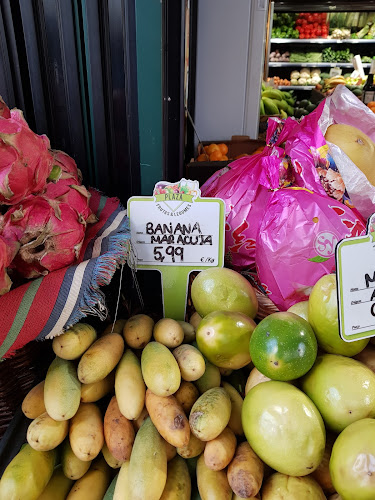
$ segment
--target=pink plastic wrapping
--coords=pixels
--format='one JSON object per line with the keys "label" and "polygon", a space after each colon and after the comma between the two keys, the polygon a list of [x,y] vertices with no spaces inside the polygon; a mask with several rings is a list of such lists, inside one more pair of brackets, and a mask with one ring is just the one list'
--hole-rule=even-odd
{"label": "pink plastic wrapping", "polygon": [[202,195],[206,197],[217,197],[223,199],[226,205],[225,248],[226,264],[238,268],[251,268],[255,266],[255,247],[259,224],[262,219],[267,202],[272,193],[270,189],[291,185],[293,181],[293,176],[288,160],[285,156],[285,151],[279,147],[286,139],[298,122],[293,119],[289,118],[285,120],[270,119],[267,131],[267,144],[262,153],[238,159],[223,169],[211,176],[201,188]]}
{"label": "pink plastic wrapping", "polygon": [[375,114],[366,106],[350,91],[344,85],[339,85],[332,94],[328,97],[311,113],[305,117],[301,122],[290,134],[285,145],[286,154],[290,156],[295,172],[295,181],[298,186],[305,187],[317,193],[325,194],[349,206],[354,207],[366,220],[375,210],[375,189],[360,170],[339,147],[325,142],[324,135],[328,127],[333,124],[345,124],[353,126],[362,131],[375,142]]}
{"label": "pink plastic wrapping", "polygon": [[269,295],[270,299],[282,310],[286,310],[292,305],[308,298],[312,287],[323,275],[331,273],[335,270],[335,246],[341,239],[365,234],[365,226],[356,216],[351,209],[327,196],[314,193],[305,189],[292,187],[275,191],[270,197],[260,226],[256,243],[256,258],[258,275],[263,287]]}

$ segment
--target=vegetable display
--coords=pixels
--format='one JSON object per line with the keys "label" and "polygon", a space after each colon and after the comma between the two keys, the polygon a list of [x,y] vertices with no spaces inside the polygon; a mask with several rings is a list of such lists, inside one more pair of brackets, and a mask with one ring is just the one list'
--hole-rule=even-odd
{"label": "vegetable display", "polygon": [[271,52],[270,55],[269,60],[272,62],[289,62],[290,58],[290,53],[287,51],[286,51],[282,53],[278,50]]}
{"label": "vegetable display", "polygon": [[296,63],[304,62],[315,63],[319,63],[323,61],[322,54],[321,52],[312,51],[310,52],[303,52],[293,51],[290,55],[290,62],[298,62]]}
{"label": "vegetable display", "polygon": [[301,68],[300,72],[296,70],[291,72],[290,76],[291,80],[291,85],[299,85],[303,86],[310,85],[318,85],[321,81],[321,71],[317,68],[313,69],[305,68]]}
{"label": "vegetable display", "polygon": [[351,52],[349,48],[348,48],[341,50],[335,50],[331,48],[333,47],[327,47],[323,49],[322,54],[322,60],[325,62],[347,62],[347,63],[351,62],[355,54],[351,53]]}
{"label": "vegetable display", "polygon": [[319,38],[326,39],[342,40],[351,39],[375,39],[375,12],[349,12],[309,13],[305,12],[300,14],[290,13],[275,13],[273,19],[272,38],[307,39],[315,39]]}
{"label": "vegetable display", "polygon": [[272,37],[277,38],[298,38],[299,34],[295,27],[296,15],[292,13],[275,13],[273,19]]}
{"label": "vegetable display", "polygon": [[329,33],[329,29],[327,21],[327,13],[316,13],[303,13],[299,14],[296,20],[296,29],[298,30],[300,39],[327,38]]}

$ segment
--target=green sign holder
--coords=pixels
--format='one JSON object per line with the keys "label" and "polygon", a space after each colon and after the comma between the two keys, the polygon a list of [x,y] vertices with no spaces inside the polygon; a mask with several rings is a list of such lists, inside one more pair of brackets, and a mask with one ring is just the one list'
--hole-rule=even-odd
{"label": "green sign holder", "polygon": [[367,235],[340,240],[336,247],[336,270],[338,301],[339,332],[342,339],[349,342],[375,336],[375,214],[368,219]]}
{"label": "green sign holder", "polygon": [[145,197],[133,197],[128,200],[128,215],[130,222],[132,253],[135,257],[137,270],[156,270],[161,273],[164,317],[185,321],[189,276],[192,271],[199,271],[212,267],[224,267],[224,246],[225,206],[223,200],[214,198],[201,198],[198,181],[183,179],[176,183],[160,181],[155,185],[153,196]]}

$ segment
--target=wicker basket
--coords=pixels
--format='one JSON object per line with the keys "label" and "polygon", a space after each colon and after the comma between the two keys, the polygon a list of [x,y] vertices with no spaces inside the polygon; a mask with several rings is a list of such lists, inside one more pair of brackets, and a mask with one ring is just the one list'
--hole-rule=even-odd
{"label": "wicker basket", "polygon": [[279,310],[275,304],[271,301],[267,295],[263,293],[256,289],[256,294],[258,301],[258,312],[256,318],[257,320],[261,320],[272,313],[279,312]]}
{"label": "wicker basket", "polygon": [[[28,343],[16,351],[13,356],[6,359],[0,362],[0,439],[2,438],[9,424],[20,407],[24,398],[31,388],[45,378],[48,368],[55,356],[52,347],[52,340],[35,340]],[[106,297],[106,301],[109,311],[114,311],[116,306],[120,276],[120,272],[116,272],[110,284],[102,288]],[[90,324],[99,331],[104,329],[110,321],[110,316],[107,322],[103,323],[100,319],[94,316],[89,316],[82,321]],[[120,306],[119,313],[123,318],[126,311]],[[125,279],[130,279],[128,275],[124,273]]]}
{"label": "wicker basket", "polygon": [[16,352],[13,357],[5,360],[0,363],[0,438],[2,437],[14,415],[17,409],[30,389],[44,378],[48,367],[54,357],[54,355],[51,345],[51,341],[33,341],[27,344]]}

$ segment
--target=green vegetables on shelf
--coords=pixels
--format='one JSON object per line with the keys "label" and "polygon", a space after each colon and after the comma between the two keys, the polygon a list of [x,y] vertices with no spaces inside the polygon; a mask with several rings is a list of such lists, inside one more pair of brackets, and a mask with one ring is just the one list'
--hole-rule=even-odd
{"label": "green vegetables on shelf", "polygon": [[328,20],[330,29],[341,28],[348,28],[352,30],[352,32],[358,31],[370,24],[374,23],[375,19],[374,12],[330,12],[328,15]]}
{"label": "green vegetables on shelf", "polygon": [[359,39],[364,38],[366,37],[370,30],[370,26],[371,25],[367,24],[358,32],[357,31],[355,38]]}
{"label": "green vegetables on shelf", "polygon": [[289,28],[285,26],[283,26],[279,28],[273,28],[272,31],[272,38],[280,38],[297,39],[299,36],[299,31],[292,28]]}
{"label": "green vegetables on shelf", "polygon": [[273,20],[273,26],[276,27],[286,26],[289,27],[294,27],[297,16],[297,14],[295,13],[274,13]]}
{"label": "green vegetables on shelf", "polygon": [[295,27],[296,14],[292,13],[275,13],[273,19],[272,38],[298,38],[299,34]]}
{"label": "green vegetables on shelf", "polygon": [[342,50],[335,50],[331,48],[333,47],[325,47],[322,52],[322,56],[323,62],[333,62],[331,63],[340,62],[344,62],[349,63],[353,59],[354,55],[351,53],[349,48]]}
{"label": "green vegetables on shelf", "polygon": [[318,63],[323,61],[322,54],[321,52],[292,52],[290,55],[290,62],[301,63],[305,62],[314,63]]}

